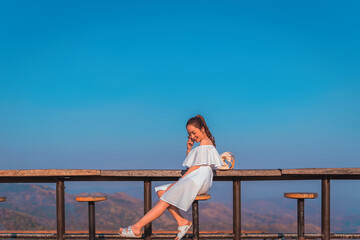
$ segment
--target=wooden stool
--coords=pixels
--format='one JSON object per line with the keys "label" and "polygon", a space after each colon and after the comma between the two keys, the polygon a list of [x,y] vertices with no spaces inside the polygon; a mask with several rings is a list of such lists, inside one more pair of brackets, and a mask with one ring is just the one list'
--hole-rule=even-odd
{"label": "wooden stool", "polygon": [[0,202],[5,202],[6,201],[6,197],[0,197]]}
{"label": "wooden stool", "polygon": [[304,227],[304,200],[307,199],[314,199],[318,197],[318,194],[316,193],[284,193],[284,197],[293,199],[297,199],[297,205],[298,203],[297,210],[297,228],[298,238],[300,239],[304,239],[305,228]]}
{"label": "wooden stool", "polygon": [[89,239],[91,240],[95,240],[95,202],[98,202],[106,200],[108,198],[105,196],[88,196],[86,197],[76,197],[76,201],[81,202],[88,202],[88,207],[89,225]]}
{"label": "wooden stool", "polygon": [[199,238],[199,216],[198,201],[202,201],[209,200],[211,197],[211,195],[206,194],[202,194],[197,196],[192,204],[192,208],[193,226],[193,235],[195,236],[192,238],[198,240]]}

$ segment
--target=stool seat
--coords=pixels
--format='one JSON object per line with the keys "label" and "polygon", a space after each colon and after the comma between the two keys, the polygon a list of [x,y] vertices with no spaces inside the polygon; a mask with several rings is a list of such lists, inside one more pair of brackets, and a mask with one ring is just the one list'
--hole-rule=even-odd
{"label": "stool seat", "polygon": [[0,197],[0,202],[5,202],[6,201],[6,197]]}
{"label": "stool seat", "polygon": [[308,193],[298,192],[294,192],[292,193],[284,193],[284,197],[294,199],[316,199],[318,197],[318,193]]}
{"label": "stool seat", "polygon": [[195,200],[202,201],[211,199],[211,195],[207,194],[199,194],[201,195],[197,195],[195,199]]}
{"label": "stool seat", "polygon": [[102,201],[107,200],[107,197],[105,196],[87,196],[85,197],[76,197],[76,201],[81,202],[98,202]]}

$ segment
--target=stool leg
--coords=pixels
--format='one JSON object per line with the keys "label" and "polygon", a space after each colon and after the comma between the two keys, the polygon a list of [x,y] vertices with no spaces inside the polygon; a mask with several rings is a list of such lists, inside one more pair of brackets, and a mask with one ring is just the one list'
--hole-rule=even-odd
{"label": "stool leg", "polygon": [[192,205],[192,209],[193,223],[193,239],[198,240],[199,238],[199,215],[198,204],[198,200],[195,200]]}
{"label": "stool leg", "polygon": [[297,215],[298,219],[298,235],[299,239],[304,239],[304,231],[305,233],[304,226],[304,199],[298,199],[298,217]]}
{"label": "stool leg", "polygon": [[88,204],[89,221],[89,239],[91,240],[95,240],[95,202],[91,201],[89,201]]}

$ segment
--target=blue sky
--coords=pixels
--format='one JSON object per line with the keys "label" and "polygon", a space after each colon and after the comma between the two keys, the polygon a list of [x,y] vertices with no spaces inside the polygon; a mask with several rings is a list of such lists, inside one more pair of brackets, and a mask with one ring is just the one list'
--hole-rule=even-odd
{"label": "blue sky", "polygon": [[[187,135],[185,129],[187,119],[197,114],[204,115],[215,138],[219,152],[230,151],[236,155],[236,169],[251,169],[360,167],[360,26],[360,1],[107,1],[29,1],[5,0],[0,2],[0,155],[2,169],[70,168],[91,169],[179,169],[185,156]],[[243,200],[281,198],[284,192],[296,191],[321,192],[320,181],[246,182],[242,184]],[[359,181],[331,181],[332,212],[344,205],[346,214],[359,214],[360,194],[353,190],[359,188]],[[66,190],[72,193],[98,191],[107,192],[124,191],[136,197],[142,197],[142,183],[129,182],[69,183]],[[213,201],[231,202],[231,182],[215,182],[212,192]],[[313,202],[320,207],[320,198]]]}
{"label": "blue sky", "polygon": [[[360,149],[360,27],[360,1],[74,1],[9,1],[0,1],[0,156],[2,169],[72,168],[88,169],[179,169],[185,156],[186,133],[185,126],[187,119],[197,114],[204,115],[215,138],[219,152],[230,151],[236,155],[236,169],[249,169],[359,167]],[[286,191],[320,191],[320,181],[283,182],[243,182],[244,199],[279,197]],[[352,213],[360,212],[358,205],[360,195],[353,192],[360,184],[354,181],[332,181],[332,199],[338,201],[336,206],[347,206]],[[125,191],[138,197],[142,190],[142,183],[108,183],[67,183],[67,191]],[[231,201],[231,183],[215,183],[212,196],[215,201]]]}
{"label": "blue sky", "polygon": [[359,1],[351,1],[103,1],[1,1],[0,6],[0,110],[0,155],[3,169],[60,168],[129,169],[179,169],[185,155],[186,134],[185,125],[187,119],[197,114],[204,115],[216,139],[219,152],[232,151],[237,159],[236,168],[260,168],[359,167],[360,144],[360,94],[360,30]]}

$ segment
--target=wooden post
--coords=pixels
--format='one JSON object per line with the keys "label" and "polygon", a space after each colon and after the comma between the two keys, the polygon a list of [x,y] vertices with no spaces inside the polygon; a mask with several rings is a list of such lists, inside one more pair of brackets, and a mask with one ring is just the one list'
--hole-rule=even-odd
{"label": "wooden post", "polygon": [[241,182],[239,178],[233,180],[233,228],[234,240],[240,240],[241,236]]}
{"label": "wooden post", "polygon": [[322,199],[321,206],[321,231],[323,238],[323,240],[330,240],[330,179],[331,178],[327,177],[323,179],[322,180],[322,190],[321,201]]}
{"label": "wooden post", "polygon": [[[145,179],[144,182],[144,214],[151,210],[152,206],[151,191],[151,180],[149,179]],[[152,224],[150,223],[144,227],[144,238],[145,240],[149,240],[151,239],[152,231]]]}
{"label": "wooden post", "polygon": [[57,240],[62,240],[64,239],[65,229],[65,201],[64,188],[65,188],[63,179],[57,179],[56,182],[56,207],[57,227]]}
{"label": "wooden post", "polygon": [[297,199],[298,208],[297,217],[298,231],[297,229],[298,237],[300,240],[304,240],[305,229],[304,208],[304,199],[302,198],[298,198],[300,199]]}
{"label": "wooden post", "polygon": [[88,216],[89,226],[89,240],[95,240],[95,202],[93,201],[89,201],[88,204],[88,212],[89,218]]}
{"label": "wooden post", "polygon": [[196,200],[192,203],[192,207],[193,227],[193,240],[199,240],[199,217],[198,200]]}

